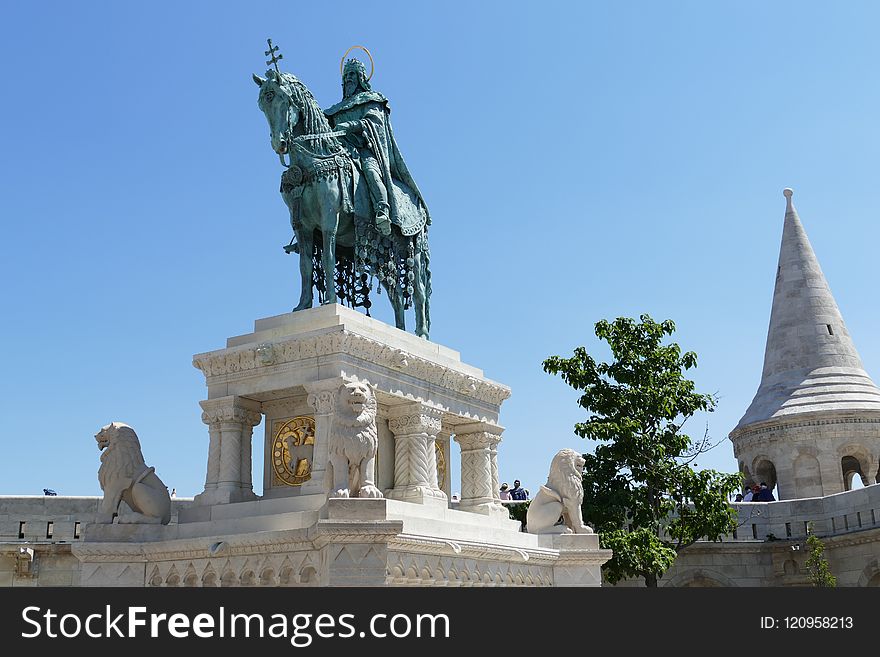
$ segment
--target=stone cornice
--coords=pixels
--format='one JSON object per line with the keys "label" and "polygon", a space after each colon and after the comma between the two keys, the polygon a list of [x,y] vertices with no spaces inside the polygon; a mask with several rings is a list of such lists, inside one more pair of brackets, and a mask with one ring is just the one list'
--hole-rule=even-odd
{"label": "stone cornice", "polygon": [[602,565],[612,557],[612,551],[604,549],[594,550],[562,550],[543,548],[522,548],[457,540],[448,540],[417,535],[401,534],[388,544],[389,550],[393,552],[414,553],[470,559],[486,559],[496,561],[509,562],[512,555],[516,557],[515,562],[531,566],[552,566],[562,563],[570,565]]}
{"label": "stone cornice", "polygon": [[292,551],[315,549],[316,540],[311,529],[295,529],[239,535],[179,539],[151,542],[110,542],[78,543],[73,546],[73,553],[80,561],[133,562],[178,560],[183,559],[206,559],[223,557],[248,556],[255,554],[285,554]]}
{"label": "stone cornice", "polygon": [[880,414],[868,410],[863,412],[855,411],[843,411],[835,413],[830,412],[784,416],[766,421],[749,425],[740,429],[736,429],[729,434],[729,439],[735,443],[749,437],[764,434],[795,428],[841,424],[880,424]]}
{"label": "stone cornice", "polygon": [[389,550],[395,552],[414,553],[477,559],[489,559],[503,561],[509,561],[513,555],[517,563],[539,566],[553,565],[559,558],[559,551],[545,548],[517,548],[506,546],[457,540],[450,540],[417,535],[401,534],[388,543]]}
{"label": "stone cornice", "polygon": [[276,554],[280,555],[319,550],[328,545],[359,544],[371,543],[387,545],[389,552],[442,556],[464,559],[491,560],[527,566],[547,567],[558,564],[599,565],[611,558],[611,550],[562,550],[535,547],[525,548],[461,540],[450,540],[427,536],[401,533],[403,523],[399,521],[381,521],[366,523],[358,521],[323,521],[315,528],[258,533],[251,535],[243,535],[180,539],[150,543],[101,542],[78,544],[73,547],[73,553],[83,563],[148,563],[221,559]]}
{"label": "stone cornice", "polygon": [[286,365],[300,361],[337,354],[355,357],[477,400],[498,406],[510,396],[510,388],[494,382],[477,378],[467,373],[429,360],[350,331],[340,331],[314,336],[284,339],[275,342],[248,345],[198,354],[193,357],[193,366],[202,371],[209,385],[231,381],[250,376],[253,370],[261,368],[282,368]]}
{"label": "stone cornice", "polygon": [[[880,531],[879,527],[866,527],[859,529],[855,529],[827,535],[819,537],[826,543],[826,548],[836,548],[848,546],[878,543]],[[803,539],[804,543],[807,540]]]}
{"label": "stone cornice", "polygon": [[323,547],[328,544],[357,543],[387,543],[400,533],[403,527],[403,522],[398,520],[382,520],[366,522],[343,520],[320,520],[314,531],[314,544],[316,549]]}
{"label": "stone cornice", "polygon": [[[880,436],[880,415],[870,416],[854,416],[850,414],[843,414],[836,417],[823,416],[819,417],[805,418],[799,421],[793,420],[785,421],[781,419],[749,426],[743,429],[731,433],[729,437],[733,445],[735,456],[751,448],[763,446],[777,442],[783,442],[788,446],[798,441],[797,437],[785,432],[802,428],[851,424],[875,425]],[[805,436],[805,440],[815,441],[814,436]]]}

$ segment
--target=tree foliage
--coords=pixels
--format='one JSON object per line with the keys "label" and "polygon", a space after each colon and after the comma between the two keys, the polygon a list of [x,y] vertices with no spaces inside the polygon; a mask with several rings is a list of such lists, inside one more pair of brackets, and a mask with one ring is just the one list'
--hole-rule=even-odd
{"label": "tree foliage", "polygon": [[510,518],[518,521],[524,526],[526,522],[527,513],[530,501],[521,501],[523,502],[505,504],[504,506],[507,508]]}
{"label": "tree foliage", "polygon": [[598,362],[580,346],[571,358],[550,357],[542,364],[546,372],[560,375],[566,383],[582,393],[577,403],[588,412],[587,420],[574,425],[577,436],[599,442],[592,454],[585,454],[583,510],[585,521],[599,531],[603,547],[612,549],[615,555],[604,567],[605,577],[611,584],[628,577],[644,577],[647,586],[654,586],[682,549],[701,539],[716,540],[735,529],[736,515],[727,498],[741,486],[741,475],[696,469],[695,457],[709,449],[707,435],[696,442],[681,430],[686,421],[698,412],[712,412],[717,402],[713,395],[696,392],[694,383],[683,374],[697,365],[696,353],[682,351],[678,343],[663,344],[664,339],[676,330],[671,319],[658,323],[643,314],[638,322],[630,317],[596,322],[595,335],[610,345],[612,362]]}
{"label": "tree foliage", "polygon": [[831,574],[829,565],[827,560],[824,556],[824,543],[812,532],[812,522],[808,527],[809,535],[807,540],[809,555],[805,565],[811,582],[816,587],[837,587],[836,577]]}

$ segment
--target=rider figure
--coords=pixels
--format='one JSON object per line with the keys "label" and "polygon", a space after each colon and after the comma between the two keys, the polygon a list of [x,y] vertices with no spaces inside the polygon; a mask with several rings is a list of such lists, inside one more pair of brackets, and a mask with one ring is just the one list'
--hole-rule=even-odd
{"label": "rider figure", "polygon": [[366,180],[374,210],[376,226],[383,235],[389,235],[397,212],[396,201],[393,192],[392,177],[404,183],[412,189],[427,214],[424,202],[401,156],[394,138],[389,119],[390,111],[387,99],[380,93],[373,91],[367,78],[365,65],[357,59],[348,59],[343,68],[343,100],[325,111],[335,130],[347,133],[341,139],[353,157],[360,160],[360,168]]}

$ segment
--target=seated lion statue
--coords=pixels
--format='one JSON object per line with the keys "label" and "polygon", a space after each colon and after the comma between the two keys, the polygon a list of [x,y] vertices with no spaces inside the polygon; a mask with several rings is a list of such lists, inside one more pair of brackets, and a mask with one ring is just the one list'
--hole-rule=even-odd
{"label": "seated lion statue", "polygon": [[378,406],[374,393],[368,384],[355,381],[344,383],[338,391],[330,433],[328,449],[330,462],[333,468],[333,485],[329,497],[341,497],[382,498],[382,493],[375,485],[375,460],[378,448],[378,435],[376,423]]}
{"label": "seated lion statue", "polygon": [[583,523],[581,506],[583,499],[583,483],[582,478],[585,461],[581,454],[571,449],[562,449],[553,457],[547,483],[541,487],[527,510],[526,522],[527,532],[534,534],[593,534],[593,529]]}
{"label": "seated lion statue", "polygon": [[[121,422],[112,422],[101,429],[95,437],[99,448],[102,452],[98,478],[104,494],[97,518],[98,523],[108,524],[113,522],[114,516],[119,515],[119,523],[137,523],[168,524],[171,516],[171,504],[169,492],[155,472],[155,468],[146,466],[137,435],[131,427]],[[119,514],[119,503],[124,501],[133,513]]]}

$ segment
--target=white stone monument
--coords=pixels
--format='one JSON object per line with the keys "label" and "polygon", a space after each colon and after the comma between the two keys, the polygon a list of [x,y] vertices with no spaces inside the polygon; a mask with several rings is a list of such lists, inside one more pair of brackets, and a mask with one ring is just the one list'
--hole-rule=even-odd
{"label": "white stone monument", "polygon": [[[191,508],[180,508],[176,525],[89,525],[74,552],[82,563],[82,585],[164,586],[265,585],[528,585],[532,586],[601,585],[600,567],[612,554],[599,548],[596,534],[570,546],[520,531],[520,523],[510,519],[498,496],[498,448],[503,430],[498,422],[501,405],[511,390],[484,377],[482,371],[462,362],[457,352],[407,333],[339,305],[324,306],[256,321],[254,333],[228,339],[226,348],[196,355],[192,363],[205,374],[208,393],[201,405],[208,436],[205,487]],[[460,449],[462,499],[455,510],[450,506],[448,465],[451,437]],[[252,453],[253,429],[264,422],[263,496],[254,494]]]}

